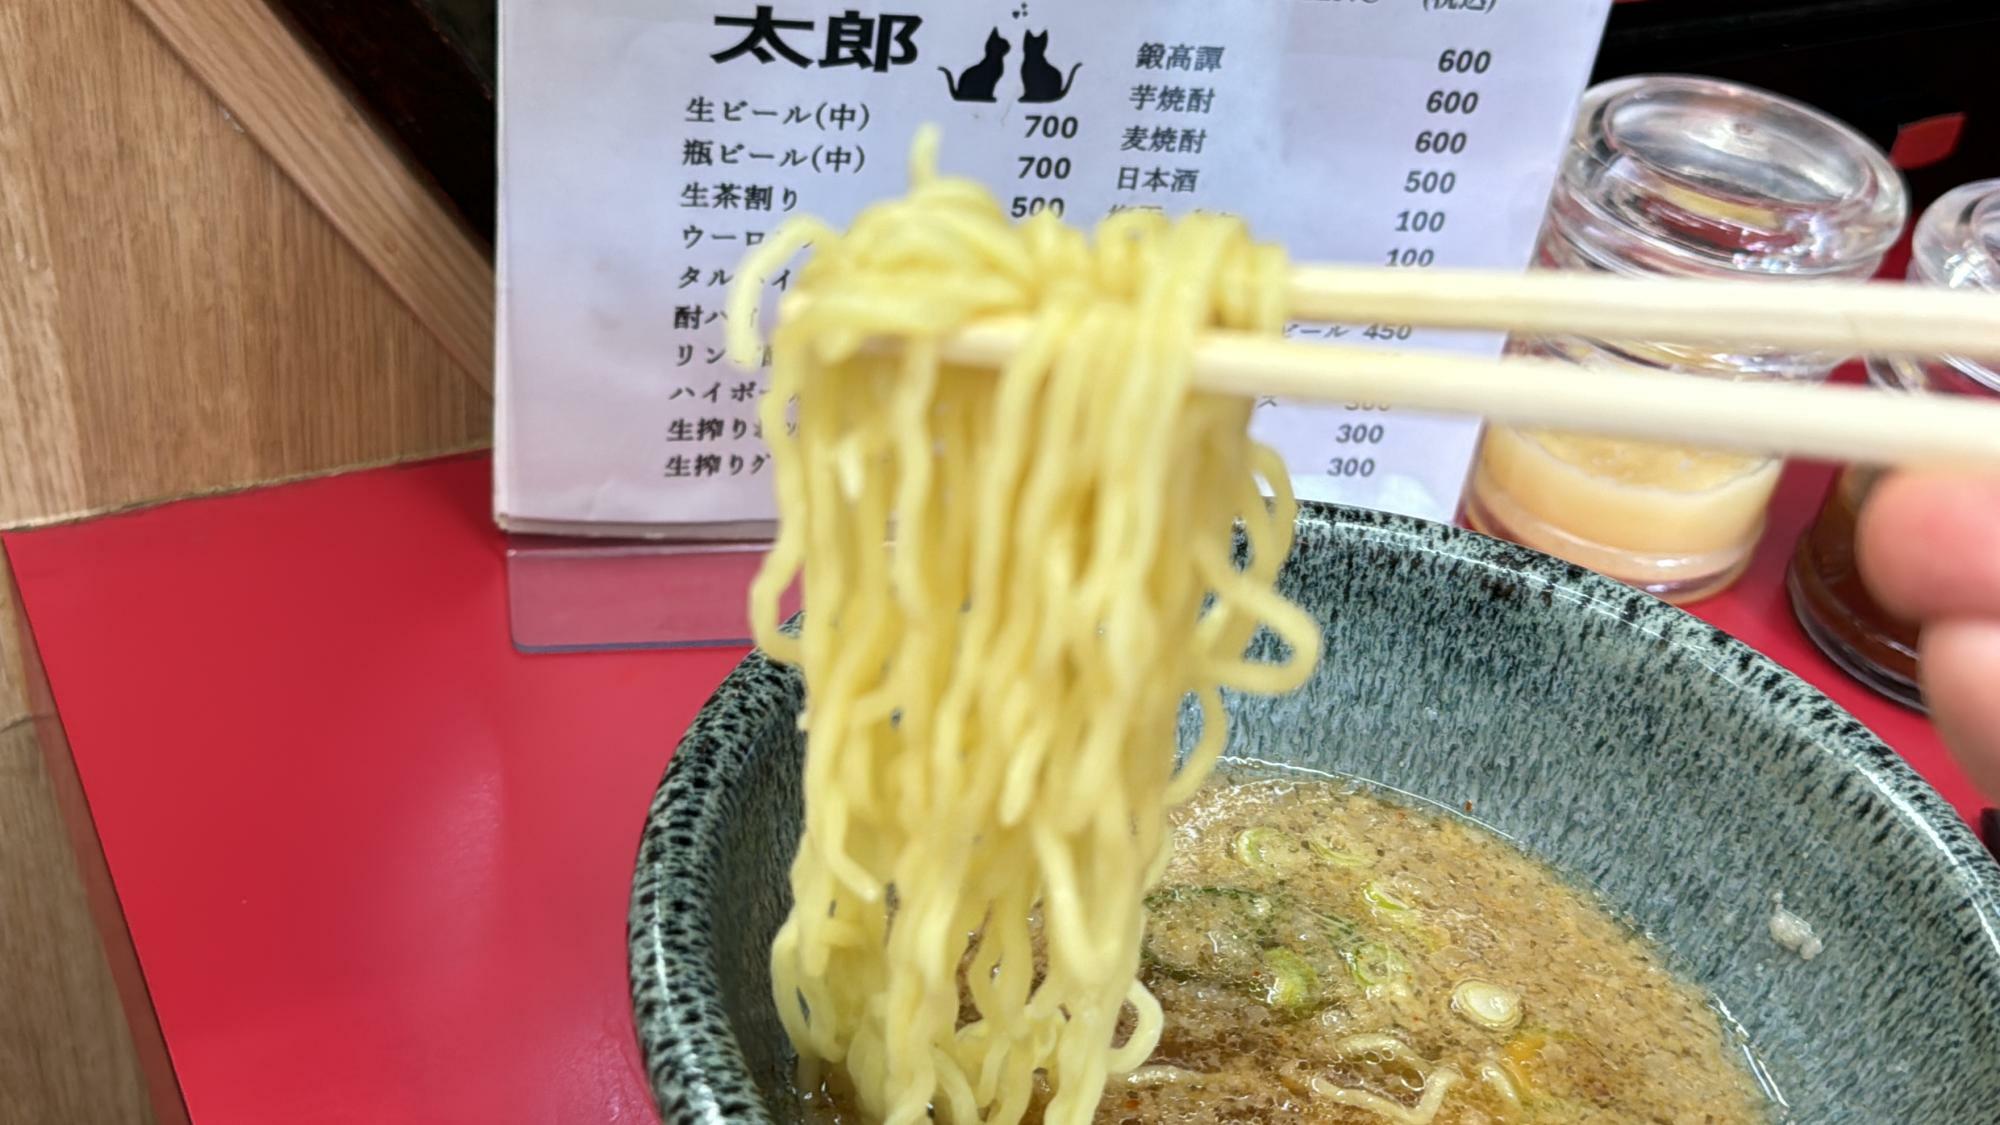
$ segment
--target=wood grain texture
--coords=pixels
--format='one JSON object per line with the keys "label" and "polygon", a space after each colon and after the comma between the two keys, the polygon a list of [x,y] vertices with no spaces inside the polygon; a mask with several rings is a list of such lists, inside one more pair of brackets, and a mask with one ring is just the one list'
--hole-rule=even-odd
{"label": "wood grain texture", "polygon": [[0,1004],[0,1120],[73,1125],[139,1125],[156,1120],[121,1008],[66,839],[31,720],[0,727],[0,832],[7,854],[0,870],[0,980],[5,980],[6,1002]]}
{"label": "wood grain texture", "polygon": [[339,77],[343,89],[357,105],[365,106],[383,133],[395,139],[406,166],[426,173],[483,247],[491,247],[496,218],[497,148],[495,86],[489,72],[478,68],[462,28],[443,26],[440,13],[418,0],[376,0],[362,5],[349,0],[266,0],[301,40],[315,47],[325,69]]}
{"label": "wood grain texture", "polygon": [[[490,404],[453,356],[143,22],[122,0],[11,0],[0,6],[0,241],[0,390],[0,526],[52,521],[181,495],[467,447],[486,440]],[[446,304],[463,299],[465,286],[447,287]]]}
{"label": "wood grain texture", "polygon": [[435,335],[465,372],[491,388],[495,282],[490,262],[422,179],[410,172],[263,0],[131,0],[206,84]]}
{"label": "wood grain texture", "polygon": [[23,672],[25,622],[21,619],[17,603],[12,592],[13,586],[10,568],[4,549],[0,549],[0,730],[8,729],[29,716]]}

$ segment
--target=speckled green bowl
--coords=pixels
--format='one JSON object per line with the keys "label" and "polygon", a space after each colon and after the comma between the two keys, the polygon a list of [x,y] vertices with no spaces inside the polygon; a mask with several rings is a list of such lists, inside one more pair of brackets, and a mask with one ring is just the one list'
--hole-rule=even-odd
{"label": "speckled green bowl", "polygon": [[[1937,795],[1851,717],[1778,666],[1682,612],[1556,560],[1461,531],[1377,514],[1313,507],[1303,516],[1285,590],[1321,618],[1329,656],[1307,687],[1284,699],[1232,699],[1232,754],[1365,777],[1451,806],[1473,801],[1478,817],[1596,891],[1651,935],[1741,1023],[1795,1122],[2000,1123],[2000,869]],[[653,1090],[667,1123],[785,1120],[796,1115],[783,1093],[791,1059],[769,997],[765,950],[787,907],[786,873],[801,810],[798,676],[753,654],[724,684],[683,739],[651,810],[640,852],[629,921],[635,1020]],[[1825,938],[1825,952],[1808,963],[1774,943],[1766,927],[1775,890]]]}

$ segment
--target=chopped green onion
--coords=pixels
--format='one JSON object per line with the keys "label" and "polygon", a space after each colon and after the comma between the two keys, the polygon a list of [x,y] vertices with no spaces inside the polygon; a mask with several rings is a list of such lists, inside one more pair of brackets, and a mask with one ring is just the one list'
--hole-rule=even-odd
{"label": "chopped green onion", "polygon": [[1488,1061],[1481,1064],[1479,1073],[1483,1081],[1493,1089],[1501,1102],[1510,1110],[1518,1110],[1522,1107],[1523,1101],[1518,1084],[1503,1065]]}
{"label": "chopped green onion", "polygon": [[1375,942],[1364,942],[1347,953],[1350,971],[1358,983],[1367,988],[1382,987],[1393,988],[1405,985],[1412,968],[1407,959],[1393,947]]}
{"label": "chopped green onion", "polygon": [[1243,830],[1234,838],[1233,851],[1237,858],[1252,868],[1272,872],[1284,872],[1296,869],[1304,863],[1306,857],[1297,840],[1289,834],[1278,829],[1260,826]]}
{"label": "chopped green onion", "polygon": [[1491,1031],[1504,1032],[1518,1026],[1522,1018],[1521,996],[1511,990],[1476,979],[1470,979],[1458,984],[1452,995],[1452,1009],[1470,1022]]}
{"label": "chopped green onion", "polygon": [[1319,859],[1338,867],[1361,868],[1372,866],[1374,861],[1372,857],[1340,849],[1320,840],[1312,839],[1307,841],[1307,847]]}
{"label": "chopped green onion", "polygon": [[1416,908],[1379,882],[1370,882],[1363,887],[1362,897],[1377,909],[1391,915],[1407,915],[1413,913]]}
{"label": "chopped green onion", "polygon": [[1258,972],[1260,947],[1270,936],[1275,903],[1265,896],[1231,888],[1203,887],[1178,887],[1155,892],[1146,898],[1149,915],[1143,949],[1145,960],[1170,976],[1228,981],[1246,981]]}
{"label": "chopped green onion", "polygon": [[1266,1000],[1274,1007],[1289,1012],[1295,1012],[1311,1004],[1317,995],[1319,987],[1318,976],[1307,962],[1295,952],[1284,948],[1274,948],[1264,951],[1264,965],[1267,982]]}
{"label": "chopped green onion", "polygon": [[1356,922],[1343,916],[1306,908],[1306,912],[1331,944],[1339,949],[1346,949],[1363,942],[1363,932]]}

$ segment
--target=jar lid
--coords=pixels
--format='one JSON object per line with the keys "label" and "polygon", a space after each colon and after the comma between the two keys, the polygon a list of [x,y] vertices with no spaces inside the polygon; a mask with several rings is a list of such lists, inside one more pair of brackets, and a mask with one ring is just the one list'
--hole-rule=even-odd
{"label": "jar lid", "polygon": [[[1908,279],[1911,283],[2000,294],[2000,178],[1966,184],[1943,195],[1925,211],[1914,230]],[[1993,357],[1945,357],[1942,362],[1991,391],[2000,391],[2000,363]]]}
{"label": "jar lid", "polygon": [[1966,184],[1940,197],[1923,215],[1914,231],[1909,281],[1948,288],[2000,292],[2000,178]]}
{"label": "jar lid", "polygon": [[1564,162],[1552,217],[1579,254],[1599,268],[1630,273],[1870,277],[1903,230],[1909,205],[1901,179],[1884,154],[1855,130],[1809,106],[1759,89],[1692,76],[1643,76],[1602,84],[1588,92]]}

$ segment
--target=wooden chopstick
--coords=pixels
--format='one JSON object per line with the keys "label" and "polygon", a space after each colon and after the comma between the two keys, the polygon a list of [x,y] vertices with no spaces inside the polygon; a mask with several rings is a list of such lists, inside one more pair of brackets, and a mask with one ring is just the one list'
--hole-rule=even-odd
{"label": "wooden chopstick", "polygon": [[1437,327],[1827,352],[1839,356],[1896,355],[2000,357],[2000,296],[1892,283],[1639,279],[1600,273],[1464,271],[1311,265],[1295,268],[1289,287],[1289,310],[1293,319],[1339,323],[1393,323]]}
{"label": "wooden chopstick", "polygon": [[[1203,390],[1240,396],[1268,396],[1332,403],[1366,402],[1419,410],[1480,415],[1494,422],[1755,453],[1870,464],[2000,468],[2000,401],[1797,383],[1724,381],[1614,367],[1582,367],[1558,360],[1510,357],[1499,361],[1442,353],[1292,343],[1261,336],[1218,331],[1205,334],[1193,353],[1195,383]],[[941,358],[961,365],[999,367],[1017,351],[1031,327],[1025,318],[995,318],[970,325],[942,343]]]}
{"label": "wooden chopstick", "polygon": [[[1886,465],[1964,465],[2000,469],[2000,401],[1777,382],[1740,382],[1672,375],[1624,366],[1581,367],[1559,360],[1511,357],[1498,361],[1445,353],[1301,344],[1220,330],[1204,334],[1194,354],[1196,384],[1209,392],[1336,403],[1367,402],[1420,410],[1481,415],[1493,422],[1745,452]],[[1877,283],[1656,280],[1551,271],[1523,274],[1308,265],[1293,270],[1288,311],[1294,319],[1343,323],[1385,323],[1820,352],[1835,355],[2000,356],[2000,295]],[[967,365],[1001,367],[1030,331],[1026,318],[997,318],[973,323],[943,343],[943,359]],[[811,300],[793,293],[787,305]]]}

